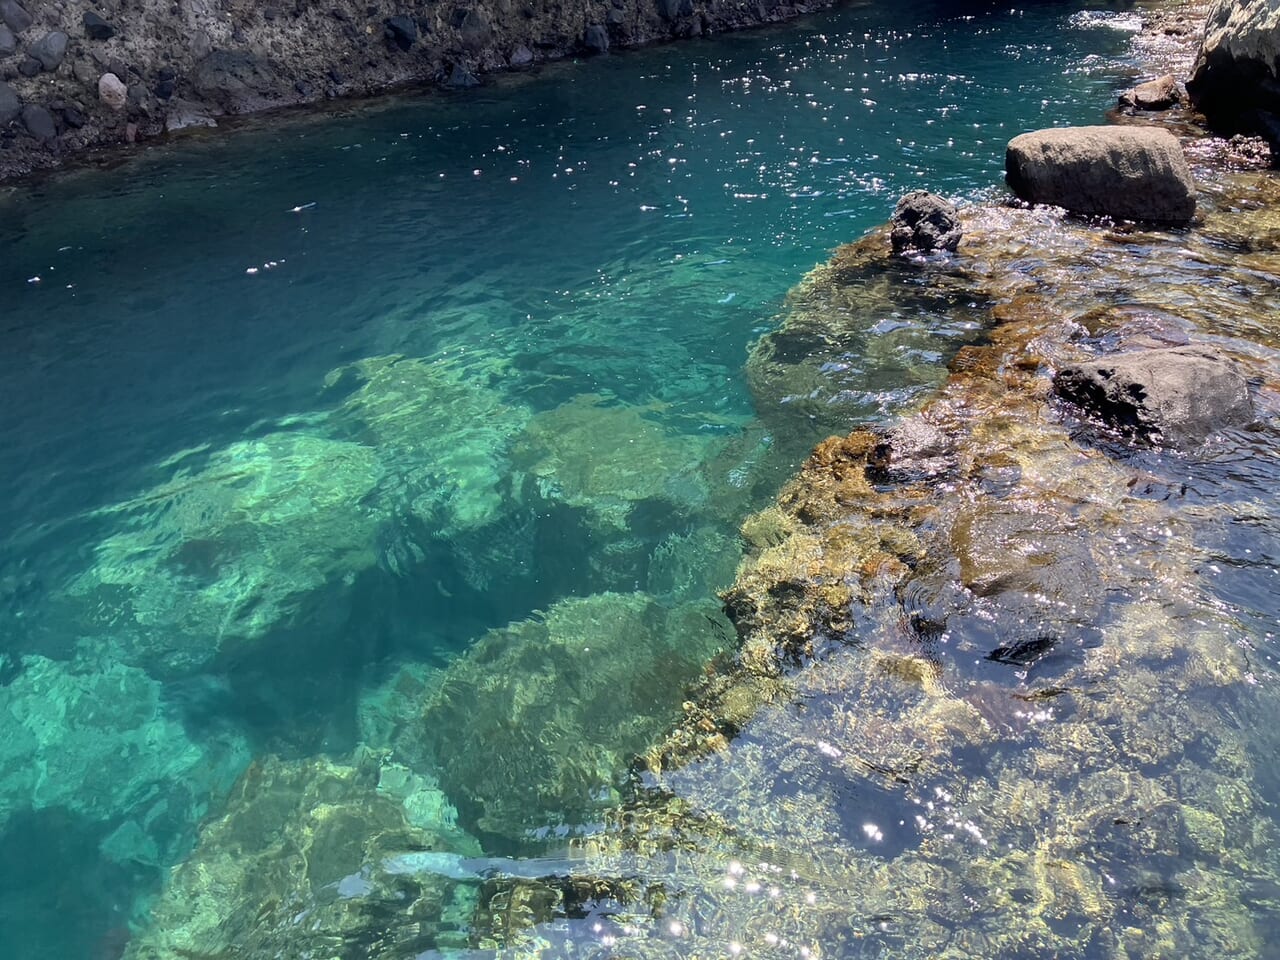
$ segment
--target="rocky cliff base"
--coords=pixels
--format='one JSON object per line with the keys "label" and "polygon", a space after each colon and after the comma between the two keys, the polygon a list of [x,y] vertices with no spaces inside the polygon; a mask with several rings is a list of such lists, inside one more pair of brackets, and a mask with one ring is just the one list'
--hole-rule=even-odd
{"label": "rocky cliff base", "polygon": [[218,118],[337,98],[362,96],[416,82],[461,88],[476,85],[485,72],[533,67],[539,62],[780,21],[832,4],[832,0],[501,0],[85,0],[0,0],[0,179],[51,167],[89,147],[139,143],[191,126],[215,126]]}

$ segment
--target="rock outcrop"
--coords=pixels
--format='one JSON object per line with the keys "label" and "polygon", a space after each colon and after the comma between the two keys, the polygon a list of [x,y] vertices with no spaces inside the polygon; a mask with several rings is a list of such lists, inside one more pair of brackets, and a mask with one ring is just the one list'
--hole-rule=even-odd
{"label": "rock outcrop", "polygon": [[928,253],[936,251],[955,251],[961,239],[961,231],[956,207],[944,198],[924,190],[907,193],[898,202],[892,217],[891,243],[895,253]]}
{"label": "rock outcrop", "polygon": [[1198,445],[1219,429],[1248,425],[1254,417],[1246,381],[1233,364],[1204,347],[1192,346],[1138,351],[1065,366],[1054,378],[1054,385],[1058,394],[1122,434],[1182,449]]}
{"label": "rock outcrop", "polygon": [[1280,0],[1217,0],[1210,10],[1201,47],[1187,88],[1193,99],[1214,126],[1228,133],[1261,133],[1274,145],[1280,143],[1280,83],[1276,72],[1280,63]]}
{"label": "rock outcrop", "polygon": [[[330,0],[259,4],[250,0],[197,1],[179,4],[163,0],[67,0],[58,4],[18,0],[0,0],[0,179],[55,165],[65,156],[87,147],[144,140],[191,124],[169,120],[175,111],[210,118],[343,97],[368,95],[400,84],[433,83],[454,88],[474,86],[486,72],[530,66],[534,63],[784,20],[829,4],[833,0],[772,0],[750,4],[727,0],[617,0],[610,5],[584,0],[516,8],[505,0]],[[47,110],[56,125],[53,137],[37,136],[15,120],[12,98]],[[128,91],[127,101],[99,97],[99,77],[114,74]]]}
{"label": "rock outcrop", "polygon": [[1024,134],[1011,140],[1006,151],[1006,176],[1008,184],[1021,199],[1034,203],[1056,205],[1075,213],[1151,222],[1185,224],[1195,213],[1194,184],[1179,142],[1168,132],[1151,128],[1101,126],[1047,129]]}

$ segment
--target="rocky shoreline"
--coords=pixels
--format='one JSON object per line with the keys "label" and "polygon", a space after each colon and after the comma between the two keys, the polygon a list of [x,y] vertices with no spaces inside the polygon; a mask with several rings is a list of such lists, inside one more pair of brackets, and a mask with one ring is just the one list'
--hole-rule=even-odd
{"label": "rocky shoreline", "polygon": [[0,5],[0,181],[55,166],[100,147],[115,153],[191,127],[216,126],[220,118],[338,99],[364,97],[417,83],[458,89],[477,85],[487,72],[529,69],[542,62],[783,21],[830,5],[833,0],[605,0],[515,4],[508,0],[282,0],[263,3],[241,0],[1,0]]}
{"label": "rocky shoreline", "polygon": [[[593,746],[592,732],[624,725],[631,693],[661,670],[579,677],[601,689],[578,704],[547,701],[486,680],[516,652],[525,662],[497,673],[537,684],[536,662],[577,670],[565,649],[621,642],[651,619],[658,635],[675,635],[633,596],[564,601],[542,620],[493,633],[431,685],[407,675],[389,683],[383,707],[398,756],[479,696],[493,722],[461,758],[501,772],[460,799],[388,756],[363,749],[343,760],[263,760],[253,766],[158,901],[153,926],[128,943],[128,959],[297,952],[401,958],[451,946],[485,956],[773,957],[1040,958],[1265,957],[1274,938],[1277,826],[1264,797],[1280,706],[1269,678],[1259,678],[1247,623],[1215,594],[1215,549],[1267,544],[1272,485],[1258,457],[1276,449],[1280,408],[1280,185],[1259,150],[1209,136],[1182,109],[1117,115],[1124,124],[1172,129],[1190,160],[1196,210],[1188,226],[1152,227],[1013,202],[947,210],[916,197],[902,208],[906,237],[887,226],[841,248],[793,289],[780,323],[753,348],[747,374],[764,412],[792,395],[838,424],[842,384],[830,357],[844,339],[893,315],[938,317],[957,312],[981,322],[981,336],[953,357],[945,384],[887,429],[843,431],[819,445],[773,505],[743,523],[744,558],[723,601],[741,642],[678,707],[684,718],[642,753],[603,826],[546,860],[481,857],[468,829],[519,836],[518,812],[502,807],[513,777],[553,809],[619,757]],[[1211,421],[1154,381],[1187,365],[1211,368],[1224,404]],[[1137,45],[1160,44],[1160,66],[1193,53],[1185,33],[1178,52],[1157,25]],[[1091,394],[1088,384],[1119,385],[1118,412]],[[558,746],[530,770],[531,736]]]}

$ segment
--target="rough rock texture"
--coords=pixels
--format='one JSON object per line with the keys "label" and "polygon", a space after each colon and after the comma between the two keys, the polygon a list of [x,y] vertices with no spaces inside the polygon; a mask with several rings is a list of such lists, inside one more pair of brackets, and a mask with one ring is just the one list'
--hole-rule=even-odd
{"label": "rough rock texture", "polygon": [[1119,98],[1119,106],[1132,109],[1153,111],[1166,109],[1181,101],[1182,93],[1175,78],[1171,73],[1138,85],[1123,93]]}
{"label": "rough rock texture", "polygon": [[1245,379],[1232,363],[1204,347],[1191,346],[1139,351],[1071,365],[1060,370],[1054,380],[1056,392],[1125,434],[1181,448],[1199,445],[1217,429],[1247,425],[1254,417]]}
{"label": "rough rock texture", "polygon": [[1006,154],[1006,179],[1016,194],[1025,201],[1062,206],[1072,212],[1154,222],[1187,223],[1194,214],[1196,202],[1191,174],[1178,141],[1168,132],[1152,128],[1118,127],[1051,128],[1021,135],[1010,141]]}
{"label": "rough rock texture", "polygon": [[1277,76],[1280,63],[1280,0],[1218,0],[1211,8],[1206,22],[1203,41],[1187,88],[1197,105],[1215,126],[1227,132],[1261,133],[1274,144],[1280,141],[1280,83]]}
{"label": "rough rock texture", "polygon": [[961,231],[956,207],[944,198],[924,190],[907,193],[897,203],[891,222],[891,243],[895,253],[928,253],[936,250],[955,251],[961,239]]}
{"label": "rough rock texture", "polygon": [[[46,107],[57,121],[56,137],[43,143],[0,112],[0,179],[55,165],[61,158],[85,147],[147,139],[190,124],[168,122],[176,99],[186,103],[184,113],[218,117],[340,97],[367,95],[393,86],[419,82],[462,88],[475,85],[485,73],[566,57],[784,20],[830,4],[831,0],[575,0],[514,6],[507,0],[301,0],[265,5],[252,0],[66,0],[60,3],[0,1],[0,80],[11,84],[22,102]],[[99,76],[114,72],[131,92],[126,109],[113,109],[96,96]]]}

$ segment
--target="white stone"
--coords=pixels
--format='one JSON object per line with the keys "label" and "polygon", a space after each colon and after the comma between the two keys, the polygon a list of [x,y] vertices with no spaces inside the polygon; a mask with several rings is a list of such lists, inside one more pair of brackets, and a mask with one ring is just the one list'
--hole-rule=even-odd
{"label": "white stone", "polygon": [[111,109],[117,111],[123,111],[127,103],[128,91],[124,83],[113,73],[103,73],[98,82],[98,92],[100,100]]}

